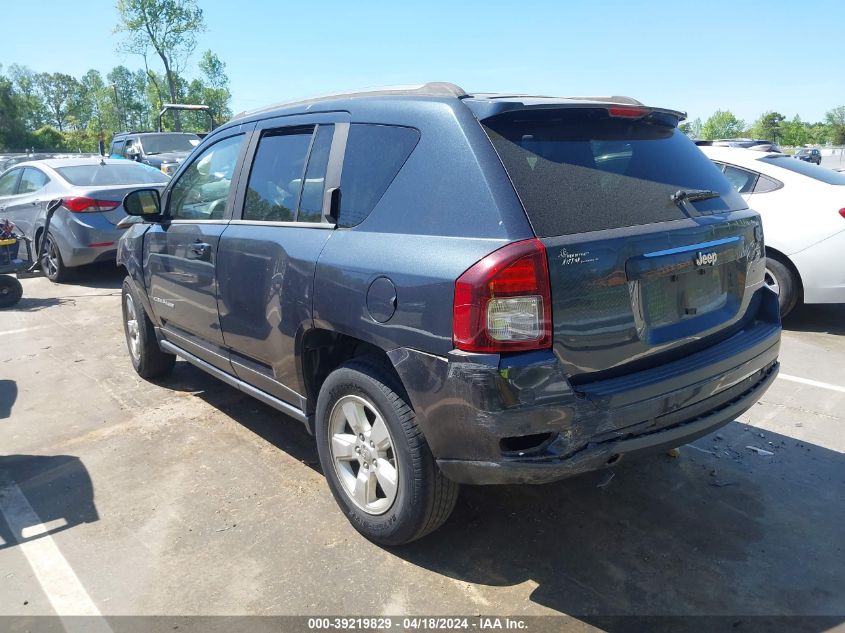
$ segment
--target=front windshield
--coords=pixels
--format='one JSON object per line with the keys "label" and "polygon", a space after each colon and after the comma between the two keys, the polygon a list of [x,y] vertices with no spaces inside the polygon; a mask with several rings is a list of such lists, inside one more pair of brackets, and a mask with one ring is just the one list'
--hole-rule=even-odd
{"label": "front windshield", "polygon": [[141,143],[145,154],[149,155],[174,152],[189,152],[200,143],[200,138],[194,134],[152,134],[141,137]]}

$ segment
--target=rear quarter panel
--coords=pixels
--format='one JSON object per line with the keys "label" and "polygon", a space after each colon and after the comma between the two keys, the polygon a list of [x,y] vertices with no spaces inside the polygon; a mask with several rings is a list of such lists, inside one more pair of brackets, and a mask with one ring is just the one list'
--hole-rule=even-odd
{"label": "rear quarter panel", "polygon": [[[386,350],[408,347],[442,355],[452,349],[452,309],[455,279],[475,262],[508,242],[534,237],[528,221],[498,156],[474,115],[460,101],[418,100],[402,104],[377,99],[368,101],[365,109],[351,108],[351,122],[403,125],[420,129],[420,141],[369,216],[356,227],[336,229],[323,250],[316,269],[313,308],[316,327],[333,330],[365,340]],[[377,277],[388,277],[396,289],[395,314],[383,324],[374,319],[367,308],[367,291]]]}

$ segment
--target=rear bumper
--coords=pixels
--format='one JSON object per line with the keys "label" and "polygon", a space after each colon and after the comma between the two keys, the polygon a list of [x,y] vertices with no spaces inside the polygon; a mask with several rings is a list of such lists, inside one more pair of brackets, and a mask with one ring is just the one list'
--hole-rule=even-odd
{"label": "rear bumper", "polygon": [[57,241],[64,265],[70,267],[115,260],[118,242],[123,233],[106,219],[102,213],[88,213],[74,214],[60,209],[54,216],[51,224],[50,231]]}
{"label": "rear bumper", "polygon": [[618,377],[572,386],[553,352],[536,352],[509,356],[450,353],[446,359],[402,348],[389,354],[405,386],[431,450],[445,475],[458,482],[476,484],[513,483],[544,483],[617,463],[623,457],[685,444],[733,420],[758,400],[777,375],[780,338],[776,296],[767,289],[760,289],[753,315],[730,337],[699,352],[647,369]]}
{"label": "rear bumper", "polygon": [[845,230],[834,235],[799,252],[791,254],[791,258],[800,273],[803,287],[803,296],[804,302],[809,304],[832,303],[845,303]]}
{"label": "rear bumper", "polygon": [[531,461],[501,460],[497,462],[443,459],[437,461],[445,476],[458,482],[472,484],[534,484],[547,483],[585,472],[600,469],[617,464],[625,457],[655,452],[683,445],[710,433],[732,421],[752,406],[769,387],[776,377],[780,366],[776,362],[753,376],[749,388],[721,407],[701,417],[680,423],[664,430],[635,434],[623,439],[613,439],[591,444],[571,456],[559,458],[553,457]]}

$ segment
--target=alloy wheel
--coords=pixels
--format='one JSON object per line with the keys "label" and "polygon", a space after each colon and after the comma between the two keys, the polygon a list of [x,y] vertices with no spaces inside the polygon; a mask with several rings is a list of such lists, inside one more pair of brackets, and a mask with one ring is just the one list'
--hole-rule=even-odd
{"label": "alloy wheel", "polygon": [[137,313],[135,305],[131,295],[126,293],[124,300],[125,310],[125,322],[127,339],[130,353],[136,363],[140,360],[140,334]]}
{"label": "alloy wheel", "polygon": [[368,514],[379,515],[390,509],[397,497],[399,472],[392,438],[383,417],[372,403],[358,395],[348,395],[340,398],[335,404],[331,412],[329,422],[329,447],[334,468],[343,489],[355,505]]}
{"label": "alloy wheel", "polygon": [[776,293],[780,295],[780,288],[777,279],[770,269],[766,268],[764,276],[764,283],[772,290]]}
{"label": "alloy wheel", "polygon": [[44,238],[46,242],[44,246],[44,251],[42,259],[42,267],[46,275],[51,279],[57,277],[59,270],[59,256],[57,247],[53,239],[49,235]]}

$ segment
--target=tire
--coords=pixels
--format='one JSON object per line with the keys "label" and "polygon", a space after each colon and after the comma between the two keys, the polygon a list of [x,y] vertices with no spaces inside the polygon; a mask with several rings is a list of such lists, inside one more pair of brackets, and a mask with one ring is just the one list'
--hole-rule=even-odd
{"label": "tire", "polygon": [[135,370],[142,378],[149,379],[163,376],[170,373],[175,363],[175,355],[163,352],[159,347],[152,324],[142,305],[138,300],[127,277],[123,282],[122,291],[122,312],[124,328],[130,360]]}
{"label": "tire", "polygon": [[0,275],[0,309],[12,307],[20,301],[23,293],[23,289],[18,279],[9,275]]}
{"label": "tire", "polygon": [[778,293],[778,299],[781,318],[785,318],[794,308],[797,305],[799,297],[798,288],[798,282],[795,275],[790,268],[779,260],[768,256],[766,261],[765,282],[767,285]]}
{"label": "tire", "polygon": [[67,280],[70,275],[70,271],[65,265],[62,259],[61,254],[52,233],[48,233],[45,238],[44,252],[40,262],[42,271],[49,280],[55,283],[61,283]]}
{"label": "tire", "polygon": [[[441,526],[452,513],[460,487],[440,472],[398,381],[377,359],[366,358],[351,361],[332,372],[325,381],[318,396],[316,414],[317,447],[322,468],[334,498],[356,530],[372,542],[389,546],[405,544],[420,538]],[[356,418],[364,439],[355,435],[349,420]]]}

